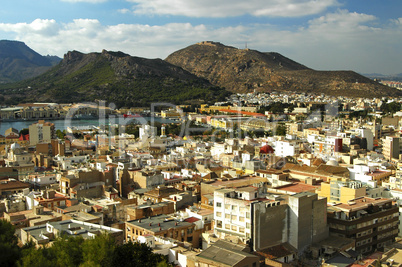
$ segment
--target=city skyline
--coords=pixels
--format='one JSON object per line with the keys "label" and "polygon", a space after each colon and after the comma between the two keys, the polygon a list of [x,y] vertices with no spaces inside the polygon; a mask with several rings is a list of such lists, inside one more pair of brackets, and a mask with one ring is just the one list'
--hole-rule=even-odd
{"label": "city skyline", "polygon": [[311,68],[319,70],[352,70],[362,73],[372,73],[393,74],[402,73],[401,41],[402,17],[398,13],[401,3],[394,1],[377,1],[305,0],[267,1],[255,0],[246,2],[240,1],[222,1],[218,3],[210,1],[189,1],[177,0],[168,2],[159,0],[128,0],[124,1],[96,0],[70,0],[34,1],[18,0],[13,2],[7,1],[0,11],[1,16],[0,25],[1,39],[17,40],[22,41],[39,53],[61,56],[69,51],[76,50],[86,53],[91,52],[99,52],[103,49],[114,51],[122,51],[131,55],[149,58],[165,58],[171,53],[197,42],[209,40],[240,48],[246,47],[264,52],[277,52]]}

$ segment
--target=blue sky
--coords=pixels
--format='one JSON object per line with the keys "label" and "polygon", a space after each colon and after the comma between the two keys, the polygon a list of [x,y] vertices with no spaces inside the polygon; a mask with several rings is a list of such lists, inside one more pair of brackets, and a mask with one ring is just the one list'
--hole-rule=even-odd
{"label": "blue sky", "polygon": [[92,0],[4,0],[0,8],[0,39],[18,40],[24,42],[33,49],[43,55],[50,54],[62,57],[67,51],[76,50],[86,53],[91,52],[99,52],[103,49],[114,51],[122,51],[131,55],[150,58],[165,58],[172,52],[201,41],[209,40],[240,48],[248,47],[263,52],[278,52],[309,67],[319,70],[352,70],[362,73],[375,73],[391,74],[402,73],[402,1],[392,0],[252,0],[245,1],[232,0]]}

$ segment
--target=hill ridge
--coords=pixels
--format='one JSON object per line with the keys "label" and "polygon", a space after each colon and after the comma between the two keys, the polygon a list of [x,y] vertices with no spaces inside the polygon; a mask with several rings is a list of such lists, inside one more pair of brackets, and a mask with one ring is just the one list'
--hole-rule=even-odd
{"label": "hill ridge", "polygon": [[224,89],[211,85],[208,81],[188,72],[181,68],[159,59],[150,59],[131,56],[122,52],[104,51],[100,52],[94,52],[86,54],[78,51],[70,51],[66,53],[60,63],[43,74],[33,78],[16,83],[0,86],[0,93],[4,95],[4,102],[11,101],[16,102],[54,102],[65,103],[100,100],[100,99],[115,103],[118,107],[127,106],[144,106],[154,102],[189,103],[193,102],[222,100],[229,94]]}
{"label": "hill ridge", "polygon": [[60,59],[54,56],[43,56],[38,53],[27,46],[24,42],[11,40],[0,40],[0,82],[12,82],[22,80],[36,76],[44,72],[59,62]]}
{"label": "hill ridge", "polygon": [[395,96],[402,95],[402,92],[378,83],[353,71],[320,71],[314,70],[282,55],[276,52],[261,52],[257,50],[247,49],[241,49],[224,45],[218,42],[204,41],[189,46],[172,53],[165,60],[209,81],[214,85],[223,87],[234,93],[243,93],[250,92],[255,90],[259,92],[284,91],[322,93],[330,95],[338,95],[359,97],[363,93],[369,97],[376,97],[386,95]]}

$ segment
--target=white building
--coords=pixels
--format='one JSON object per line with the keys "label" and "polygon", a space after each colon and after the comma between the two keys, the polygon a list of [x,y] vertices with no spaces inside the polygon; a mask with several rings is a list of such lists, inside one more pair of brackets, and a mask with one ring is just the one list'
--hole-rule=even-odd
{"label": "white building", "polygon": [[297,141],[293,140],[285,140],[281,141],[277,141],[274,143],[275,149],[275,155],[281,157],[292,156],[292,157],[299,154],[299,145]]}
{"label": "white building", "polygon": [[157,134],[157,128],[153,126],[146,124],[147,125],[142,125],[139,130],[139,138],[142,140],[148,138],[155,138]]}
{"label": "white building", "polygon": [[221,238],[223,238],[227,235],[231,235],[238,236],[243,243],[246,243],[251,237],[251,209],[250,200],[253,200],[259,197],[258,189],[254,187],[243,187],[245,188],[229,189],[219,189],[214,192],[214,216],[215,226],[214,230],[216,235]]}

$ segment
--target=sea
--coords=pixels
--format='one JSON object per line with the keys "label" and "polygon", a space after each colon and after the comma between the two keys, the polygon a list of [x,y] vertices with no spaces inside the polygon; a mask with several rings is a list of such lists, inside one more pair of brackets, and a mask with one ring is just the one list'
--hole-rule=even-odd
{"label": "sea", "polygon": [[[152,126],[152,122],[169,123],[179,122],[174,120],[165,118],[157,117],[147,117],[139,116],[141,117],[130,118],[116,117],[112,117],[104,119],[78,119],[70,120],[66,119],[58,120],[46,120],[46,121],[54,123],[55,127],[55,130],[65,130],[69,127],[71,128],[84,129],[88,129],[110,125],[127,125],[131,123],[142,124],[147,124],[149,121]],[[20,121],[10,121],[0,122],[0,134],[4,135],[6,130],[10,128],[14,128],[19,131],[26,128],[29,128],[30,125],[38,121],[28,121],[22,120]]]}

